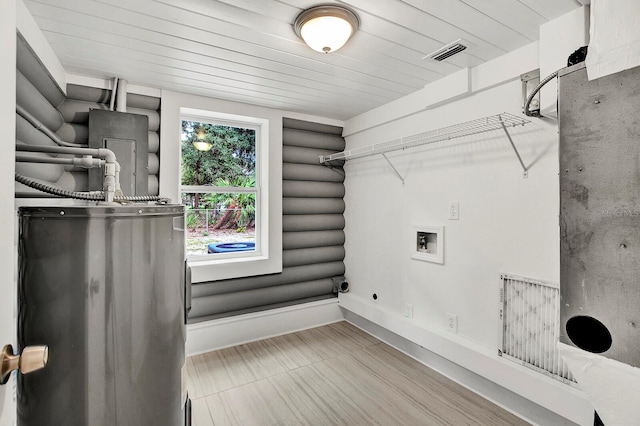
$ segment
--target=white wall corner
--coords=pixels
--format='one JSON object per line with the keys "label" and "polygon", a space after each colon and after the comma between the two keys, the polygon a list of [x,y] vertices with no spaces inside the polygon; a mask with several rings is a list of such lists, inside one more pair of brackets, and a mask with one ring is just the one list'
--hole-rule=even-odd
{"label": "white wall corner", "polygon": [[17,30],[49,73],[60,90],[66,95],[67,74],[64,68],[31,14],[22,0],[17,0],[16,3],[17,8],[16,21]]}
{"label": "white wall corner", "polygon": [[484,63],[475,67],[471,70],[471,91],[476,92],[489,89],[498,85],[518,78],[523,74],[539,68],[539,42],[536,41],[522,47],[499,57],[495,59]]}
{"label": "white wall corner", "polygon": [[449,102],[466,95],[471,91],[471,70],[468,68],[464,68],[437,81],[428,85],[421,91],[424,97],[424,105],[425,109],[432,108],[446,102]]}
{"label": "white wall corner", "polygon": [[[540,26],[540,45],[539,49],[540,65],[540,74],[541,80],[556,70],[566,67],[568,58],[573,52],[589,43],[589,20],[590,10],[589,6],[583,6],[563,15]],[[541,112],[543,116],[552,117],[557,117],[557,81],[551,81],[541,89],[540,100]]]}
{"label": "white wall corner", "polygon": [[468,94],[470,90],[470,70],[465,68],[427,85],[422,89],[345,121],[343,135],[345,137],[409,116]]}

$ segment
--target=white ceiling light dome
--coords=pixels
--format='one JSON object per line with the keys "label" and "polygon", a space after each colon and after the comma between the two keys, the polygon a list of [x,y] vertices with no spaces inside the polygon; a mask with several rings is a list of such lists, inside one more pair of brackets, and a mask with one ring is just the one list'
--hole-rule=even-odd
{"label": "white ceiling light dome", "polygon": [[342,47],[359,27],[359,19],[355,13],[345,7],[334,5],[321,5],[306,10],[299,14],[294,23],[294,29],[297,35],[304,40],[307,45],[318,52],[325,53],[333,52]]}

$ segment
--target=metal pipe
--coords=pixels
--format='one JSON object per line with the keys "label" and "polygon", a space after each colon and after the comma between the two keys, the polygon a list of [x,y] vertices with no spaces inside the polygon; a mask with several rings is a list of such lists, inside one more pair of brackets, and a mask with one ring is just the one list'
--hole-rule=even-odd
{"label": "metal pipe", "polygon": [[114,109],[115,102],[116,96],[116,91],[118,84],[118,77],[114,77],[113,82],[113,86],[111,92],[110,104],[110,108],[109,108],[112,112]]}
{"label": "metal pipe", "polygon": [[16,151],[38,152],[79,155],[89,155],[104,159],[104,178],[103,187],[105,195],[105,201],[110,202],[114,201],[115,191],[120,189],[119,177],[120,167],[116,160],[115,154],[111,150],[104,148],[96,148],[98,149],[52,146],[28,145],[16,145]]}
{"label": "metal pipe", "polygon": [[76,144],[63,141],[60,137],[47,127],[20,105],[16,104],[16,112],[31,124],[35,128],[47,136],[57,144],[61,146],[68,147],[74,147],[78,148],[85,147],[88,145]]}
{"label": "metal pipe", "polygon": [[127,81],[123,79],[120,79],[118,85],[116,93],[116,111],[121,112],[126,112],[127,110],[126,102],[127,90]]}
{"label": "metal pipe", "polygon": [[89,169],[96,167],[102,167],[105,161],[98,158],[94,158],[88,155],[81,158],[73,157],[35,157],[29,156],[23,153],[16,152],[16,161],[20,163],[33,163],[56,164],[62,164],[83,167]]}
{"label": "metal pipe", "polygon": [[94,158],[91,156],[83,156],[82,158],[72,157],[39,157],[29,156],[23,153],[16,152],[16,161],[19,162],[36,163],[55,164],[72,165],[87,168],[94,168],[101,167],[105,164],[104,160]]}

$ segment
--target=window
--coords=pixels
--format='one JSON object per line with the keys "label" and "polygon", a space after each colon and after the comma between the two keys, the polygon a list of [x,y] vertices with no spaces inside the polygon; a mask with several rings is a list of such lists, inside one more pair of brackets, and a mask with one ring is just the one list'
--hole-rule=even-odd
{"label": "window", "polygon": [[259,167],[260,148],[259,144],[261,128],[260,124],[221,120],[214,117],[182,115],[181,124],[181,199],[186,208],[186,227],[187,255],[190,260],[218,260],[254,257],[262,253],[261,224],[261,191]]}
{"label": "window", "polygon": [[[199,252],[190,254],[187,259],[191,272],[192,283],[208,282],[282,272],[282,117],[280,112],[264,108],[167,91],[162,94],[163,112],[160,136],[161,152],[165,152],[160,159],[162,171],[159,175],[161,193],[176,201],[184,198],[190,213],[197,214],[192,208],[198,193],[198,207],[203,198],[231,194],[254,195],[254,223],[246,227],[253,229],[255,247],[251,251],[208,254],[208,244],[197,244]],[[202,180],[198,169],[198,185],[195,185],[195,163],[191,163],[193,174],[192,181],[182,180],[182,121],[243,129],[252,129],[255,133],[255,186],[216,186],[212,177],[207,181]],[[208,219],[211,233],[212,221],[218,220],[210,210],[209,216],[203,215],[198,219],[205,222],[199,226],[206,229]],[[219,210],[229,211],[223,202]],[[226,229],[225,233],[235,235],[233,229]],[[187,237],[189,244],[193,244],[193,238]],[[190,218],[191,224],[196,219]]]}

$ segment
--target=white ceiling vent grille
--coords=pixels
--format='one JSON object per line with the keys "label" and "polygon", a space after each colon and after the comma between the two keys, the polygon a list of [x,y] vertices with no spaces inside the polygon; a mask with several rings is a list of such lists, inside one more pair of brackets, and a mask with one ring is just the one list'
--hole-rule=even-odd
{"label": "white ceiling vent grille", "polygon": [[448,44],[437,50],[427,55],[423,59],[428,58],[435,61],[442,61],[460,52],[464,51],[467,47],[463,40],[460,39]]}

